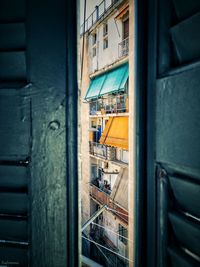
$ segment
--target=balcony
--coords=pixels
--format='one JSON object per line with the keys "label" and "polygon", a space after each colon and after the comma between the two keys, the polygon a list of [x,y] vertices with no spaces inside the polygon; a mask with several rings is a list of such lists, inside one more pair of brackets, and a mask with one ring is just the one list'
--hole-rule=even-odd
{"label": "balcony", "polygon": [[108,159],[108,147],[99,143],[93,142],[89,142],[89,148],[90,154],[104,159]]}
{"label": "balcony", "polygon": [[119,5],[124,0],[103,0],[95,9],[91,14],[85,21],[86,22],[82,24],[80,28],[80,34],[82,35],[86,32],[96,23],[101,19],[104,17],[107,12],[110,13],[109,11],[113,10],[111,9]]}
{"label": "balcony", "polygon": [[123,41],[118,44],[118,54],[119,58],[127,56],[129,52],[129,37],[127,37],[127,38],[123,40]]}
{"label": "balcony", "polygon": [[90,104],[90,115],[101,115],[119,113],[124,113],[128,112],[128,95],[126,94],[121,94],[119,95],[109,95],[108,97],[95,100],[91,101]]}
{"label": "balcony", "polygon": [[107,205],[108,209],[110,209],[117,217],[121,219],[126,223],[128,223],[128,212],[124,209],[120,207],[115,203],[113,201],[110,196],[110,192],[105,190],[106,189],[101,189],[96,185],[92,183],[90,185],[90,196],[100,204],[103,205]]}
{"label": "balcony", "polygon": [[121,150],[123,149],[108,146],[98,143],[90,141],[89,144],[89,151],[91,155],[107,160],[117,162],[115,163],[119,163],[128,164],[128,151],[126,150]]}

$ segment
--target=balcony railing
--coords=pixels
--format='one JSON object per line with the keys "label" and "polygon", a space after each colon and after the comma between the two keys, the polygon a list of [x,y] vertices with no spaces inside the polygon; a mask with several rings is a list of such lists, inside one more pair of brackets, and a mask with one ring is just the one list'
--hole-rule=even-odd
{"label": "balcony railing", "polygon": [[94,198],[96,201],[102,205],[107,205],[108,209],[109,207],[113,213],[127,223],[128,223],[128,212],[120,207],[115,203],[114,203],[109,194],[108,194],[99,188],[95,185],[91,183],[90,186],[90,196]]}
{"label": "balcony railing", "polygon": [[98,5],[97,5],[95,9],[91,14],[85,21],[86,22],[82,24],[80,28],[80,34],[82,35],[90,29],[94,24],[100,20],[107,11],[116,5],[122,2],[124,0],[104,0]]}
{"label": "balcony railing", "polygon": [[126,94],[121,94],[119,95],[109,95],[108,97],[95,100],[91,101],[90,104],[90,115],[100,115],[116,113],[123,113],[128,112],[128,95]]}
{"label": "balcony railing", "polygon": [[90,148],[90,154],[91,154],[95,156],[100,157],[104,159],[108,159],[108,147],[104,145],[94,142],[89,142]]}
{"label": "balcony railing", "polygon": [[104,145],[102,145],[102,144],[90,141],[89,144],[89,150],[90,154],[100,158],[102,158],[106,160],[113,161],[125,164],[128,164],[128,151],[117,148]]}
{"label": "balcony railing", "polygon": [[123,40],[123,41],[118,44],[118,54],[119,58],[123,57],[128,55],[129,51],[129,37]]}

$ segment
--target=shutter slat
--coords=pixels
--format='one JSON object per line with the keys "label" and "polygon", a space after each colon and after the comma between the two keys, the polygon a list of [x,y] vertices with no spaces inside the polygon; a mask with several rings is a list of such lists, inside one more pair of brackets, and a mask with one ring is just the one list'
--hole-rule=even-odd
{"label": "shutter slat", "polygon": [[200,263],[193,258],[188,255],[179,249],[173,247],[168,249],[169,256],[170,254],[171,264],[172,266],[170,267],[199,267],[199,265]]}
{"label": "shutter slat", "polygon": [[27,177],[27,171],[26,167],[20,166],[0,166],[0,190],[4,189],[11,190],[16,190],[20,189],[27,188],[28,184]]}
{"label": "shutter slat", "polygon": [[180,63],[182,63],[195,60],[199,58],[200,56],[200,45],[199,47],[200,39],[200,33],[199,29],[200,21],[200,13],[197,14],[182,22],[175,26],[171,29],[172,39],[175,47],[176,55]]}
{"label": "shutter slat", "polygon": [[24,21],[26,17],[26,0],[1,0],[0,5],[0,23],[3,22],[13,22]]}
{"label": "shutter slat", "polygon": [[0,82],[11,81],[25,81],[26,79],[26,61],[25,52],[0,52],[0,70],[1,68],[0,75]]}
{"label": "shutter slat", "polygon": [[194,180],[188,180],[175,177],[169,177],[169,179],[175,198],[184,212],[185,211],[191,213],[191,214],[200,218],[200,203],[199,199],[200,193],[200,186],[199,184],[194,182]]}
{"label": "shutter slat", "polygon": [[175,235],[178,240],[182,245],[183,246],[188,249],[195,254],[199,256],[200,256],[200,248],[199,244],[200,238],[200,225],[189,220],[187,218],[176,213],[169,213],[169,218]]}
{"label": "shutter slat", "polygon": [[15,262],[17,267],[18,266],[23,267],[28,266],[28,253],[27,248],[20,248],[12,247],[8,247],[5,245],[0,245],[0,258],[1,262],[7,262],[7,261],[11,262]]}
{"label": "shutter slat", "polygon": [[10,23],[8,24],[0,24],[0,35],[1,39],[0,46],[0,51],[17,50],[24,50],[26,45],[26,43],[25,38],[26,40],[25,31],[25,27],[24,23]]}
{"label": "shutter slat", "polygon": [[18,241],[23,242],[27,242],[28,238],[28,226],[27,221],[23,220],[14,220],[4,219],[0,217],[0,240]]}
{"label": "shutter slat", "polygon": [[200,1],[198,0],[182,1],[184,0],[173,0],[174,5],[176,12],[177,15],[179,19],[184,19],[195,14],[196,12],[200,11]]}
{"label": "shutter slat", "polygon": [[28,198],[27,194],[19,193],[5,193],[1,192],[0,195],[0,214],[9,214],[22,215],[26,215],[28,211]]}

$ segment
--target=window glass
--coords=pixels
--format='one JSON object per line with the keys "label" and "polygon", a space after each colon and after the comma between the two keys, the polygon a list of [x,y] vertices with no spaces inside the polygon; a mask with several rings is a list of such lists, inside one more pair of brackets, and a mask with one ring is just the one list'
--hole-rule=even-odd
{"label": "window glass", "polygon": [[127,235],[128,237],[127,233],[127,229],[123,226],[120,224],[119,225],[119,240],[125,244],[127,244]]}
{"label": "window glass", "polygon": [[109,24],[105,23],[103,25],[103,36],[106,36],[108,33],[108,25]]}
{"label": "window glass", "polygon": [[108,38],[104,38],[103,43],[103,49],[109,48],[108,47]]}

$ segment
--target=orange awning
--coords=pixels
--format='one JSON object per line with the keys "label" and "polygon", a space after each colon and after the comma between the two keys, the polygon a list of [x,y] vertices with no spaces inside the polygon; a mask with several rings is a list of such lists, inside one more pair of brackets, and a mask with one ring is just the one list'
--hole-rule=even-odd
{"label": "orange awning", "polygon": [[128,150],[128,117],[111,117],[108,122],[102,135],[100,141],[101,144],[104,144],[110,146],[118,147],[123,149]]}

